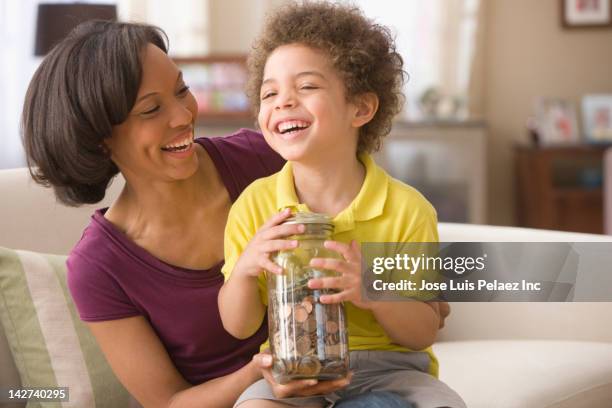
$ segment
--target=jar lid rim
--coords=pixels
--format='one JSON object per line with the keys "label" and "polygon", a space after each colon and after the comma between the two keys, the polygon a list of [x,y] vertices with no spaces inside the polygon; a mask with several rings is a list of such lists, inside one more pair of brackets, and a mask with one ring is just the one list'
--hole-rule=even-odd
{"label": "jar lid rim", "polygon": [[333,226],[332,219],[331,217],[327,215],[322,213],[306,212],[299,212],[295,213],[283,223],[288,224],[328,224],[329,226]]}

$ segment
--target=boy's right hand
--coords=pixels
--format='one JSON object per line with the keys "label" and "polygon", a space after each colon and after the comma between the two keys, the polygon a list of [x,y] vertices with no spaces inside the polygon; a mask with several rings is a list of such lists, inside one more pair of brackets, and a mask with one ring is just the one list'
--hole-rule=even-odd
{"label": "boy's right hand", "polygon": [[264,224],[260,228],[251,240],[237,261],[233,271],[243,276],[257,277],[261,274],[263,270],[278,274],[283,273],[283,269],[278,265],[270,260],[270,254],[280,251],[296,248],[299,243],[295,240],[290,240],[282,239],[288,236],[299,234],[304,232],[304,226],[300,224],[279,225],[292,215],[290,209],[286,209],[274,215]]}
{"label": "boy's right hand", "polygon": [[311,379],[305,380],[298,380],[292,381],[286,384],[280,384],[276,382],[272,374],[272,357],[269,352],[265,351],[254,356],[253,360],[260,369],[265,380],[270,384],[273,393],[276,398],[303,397],[328,394],[345,387],[351,382],[352,374],[350,371],[347,377],[335,380],[323,381],[319,381]]}

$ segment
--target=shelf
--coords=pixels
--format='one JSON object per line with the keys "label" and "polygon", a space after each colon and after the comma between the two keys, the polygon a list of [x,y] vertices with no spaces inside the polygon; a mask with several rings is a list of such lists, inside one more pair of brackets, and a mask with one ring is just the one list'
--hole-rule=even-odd
{"label": "shelf", "polygon": [[515,145],[516,150],[518,150],[532,153],[557,155],[562,154],[590,154],[599,155],[608,148],[612,146],[612,144],[587,144],[581,143],[579,144],[572,144],[553,146],[540,146],[520,144]]}
{"label": "shelf", "polygon": [[255,122],[255,118],[251,112],[207,112],[203,113],[199,113],[196,121],[196,125],[201,125],[225,123],[248,122]]}
{"label": "shelf", "polygon": [[185,81],[190,87],[199,107],[198,117],[197,121],[199,125],[230,125],[252,121],[252,115],[248,100],[245,93],[245,87],[247,78],[246,55],[210,55],[201,57],[183,58],[174,58],[176,65],[182,70]]}
{"label": "shelf", "polygon": [[575,188],[559,188],[553,189],[552,193],[555,199],[586,200],[598,199],[603,200],[603,190],[600,188],[585,188],[577,187]]}

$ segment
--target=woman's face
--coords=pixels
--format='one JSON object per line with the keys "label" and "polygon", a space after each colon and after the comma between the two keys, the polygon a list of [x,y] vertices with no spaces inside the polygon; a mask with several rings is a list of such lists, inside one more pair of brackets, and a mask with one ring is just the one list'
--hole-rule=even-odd
{"label": "woman's face", "polygon": [[136,180],[152,181],[156,180],[165,181],[183,180],[193,175],[198,167],[198,160],[193,141],[194,135],[194,124],[197,113],[197,104],[194,97],[182,79],[182,74],[170,58],[160,49],[152,44],[148,44],[143,54],[142,63],[142,79],[134,107],[125,121],[114,127],[111,137],[105,141],[111,152],[111,157],[126,178]]}

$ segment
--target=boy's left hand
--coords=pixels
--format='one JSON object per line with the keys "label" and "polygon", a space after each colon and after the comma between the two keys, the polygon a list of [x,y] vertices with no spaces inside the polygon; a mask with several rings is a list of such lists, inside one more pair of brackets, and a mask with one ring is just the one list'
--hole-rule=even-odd
{"label": "boy's left hand", "polygon": [[338,272],[341,276],[333,277],[317,278],[311,279],[308,283],[309,288],[314,289],[335,289],[340,291],[334,294],[321,295],[320,302],[325,304],[349,301],[359,308],[366,309],[370,309],[371,302],[361,297],[362,285],[361,262],[361,253],[359,245],[354,239],[349,245],[335,241],[326,241],[324,244],[326,248],[339,253],[344,259],[322,258],[313,258],[310,262],[310,266],[325,269],[332,270]]}

